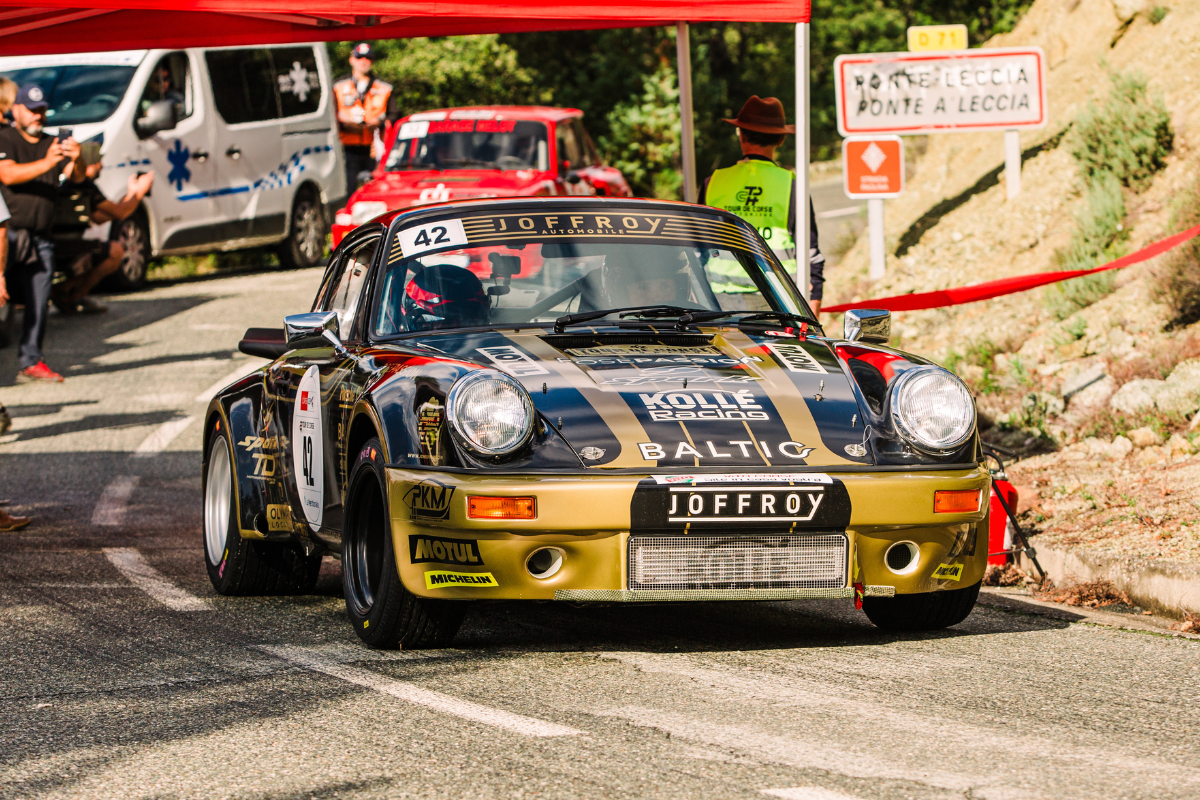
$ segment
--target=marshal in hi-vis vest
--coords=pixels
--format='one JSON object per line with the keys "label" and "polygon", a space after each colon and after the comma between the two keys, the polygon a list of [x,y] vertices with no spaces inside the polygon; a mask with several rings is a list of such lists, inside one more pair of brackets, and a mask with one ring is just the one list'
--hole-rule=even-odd
{"label": "marshal in hi-vis vest", "polygon": [[[359,124],[381,124],[386,115],[393,86],[375,78],[364,95],[359,95],[355,80],[351,77],[337,81],[333,87],[338,106],[337,113],[339,122],[351,122]],[[366,129],[352,130],[341,128],[339,132],[343,146],[370,146],[374,138],[373,131]]]}
{"label": "marshal in hi-vis vest", "polygon": [[705,201],[707,205],[728,211],[741,217],[754,226],[786,267],[794,270],[796,247],[788,228],[789,205],[795,177],[792,172],[768,161],[753,159],[747,159],[727,168],[716,170],[709,180]]}

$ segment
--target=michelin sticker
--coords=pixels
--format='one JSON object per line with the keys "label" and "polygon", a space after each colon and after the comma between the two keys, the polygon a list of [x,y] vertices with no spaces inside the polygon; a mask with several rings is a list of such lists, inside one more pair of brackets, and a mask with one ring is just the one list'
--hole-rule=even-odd
{"label": "michelin sticker", "polygon": [[308,368],[301,380],[297,391],[292,426],[293,469],[305,517],[313,531],[317,531],[323,522],[323,458],[320,373],[317,365]]}
{"label": "michelin sticker", "polygon": [[466,246],[468,243],[463,224],[460,219],[449,219],[404,229],[398,232],[397,237],[403,257],[411,257],[430,250],[456,246]]}

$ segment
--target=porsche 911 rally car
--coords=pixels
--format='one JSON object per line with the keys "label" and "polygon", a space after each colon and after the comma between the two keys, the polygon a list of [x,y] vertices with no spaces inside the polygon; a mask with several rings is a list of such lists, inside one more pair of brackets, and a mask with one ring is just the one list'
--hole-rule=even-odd
{"label": "porsche 911 rally car", "polygon": [[373,646],[434,646],[450,640],[471,600],[517,599],[582,602],[855,599],[875,624],[886,629],[937,628],[964,620],[975,603],[987,556],[987,487],[972,396],[952,372],[889,346],[887,312],[851,312],[843,339],[826,336],[789,277],[751,225],[724,211],[679,203],[591,197],[464,201],[395,212],[354,230],[334,253],[311,312],[286,317],[284,330],[250,329],[240,349],[274,360],[218,394],[208,407],[204,437],[204,536],[208,573],[221,594],[296,593],[312,589],[322,553],[340,554],[348,616],[361,639]]}

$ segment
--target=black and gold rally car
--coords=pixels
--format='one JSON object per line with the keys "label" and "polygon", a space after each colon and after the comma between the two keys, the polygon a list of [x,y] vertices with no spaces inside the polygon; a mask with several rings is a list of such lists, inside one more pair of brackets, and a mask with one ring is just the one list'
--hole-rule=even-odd
{"label": "black and gold rally car", "polygon": [[887,312],[850,312],[843,339],[827,336],[771,250],[750,225],[725,211],[685,204],[625,199],[548,198],[450,203],[389,214],[354,230],[335,251],[310,313],[288,316],[283,330],[250,329],[240,349],[273,361],[212,399],[204,428],[204,532],[208,573],[221,594],[299,593],[312,589],[323,553],[340,555],[348,615],[359,637],[372,646],[431,646],[451,640],[471,599],[520,599],[582,602],[855,599],[876,625],[893,630],[945,627],[964,620],[976,600],[986,560],[988,472],[982,464],[973,398],[956,376],[926,360],[888,347]]}

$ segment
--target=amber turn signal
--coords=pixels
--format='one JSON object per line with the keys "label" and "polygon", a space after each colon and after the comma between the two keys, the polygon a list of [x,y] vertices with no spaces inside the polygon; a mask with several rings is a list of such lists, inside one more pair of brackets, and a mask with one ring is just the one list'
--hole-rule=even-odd
{"label": "amber turn signal", "polygon": [[474,519],[536,519],[536,497],[506,497],[468,496],[467,501],[468,517]]}
{"label": "amber turn signal", "polygon": [[934,506],[935,513],[972,513],[979,511],[980,494],[979,490],[941,490],[935,491]]}

